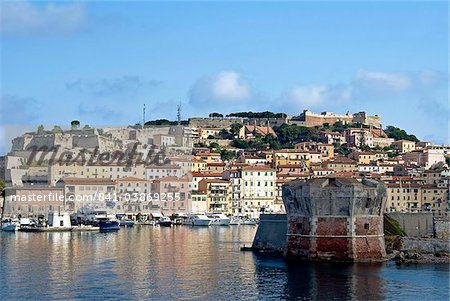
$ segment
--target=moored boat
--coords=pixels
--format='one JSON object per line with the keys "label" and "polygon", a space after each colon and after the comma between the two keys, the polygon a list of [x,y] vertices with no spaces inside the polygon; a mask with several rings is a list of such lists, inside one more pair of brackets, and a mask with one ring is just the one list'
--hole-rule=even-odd
{"label": "moored boat", "polygon": [[186,216],[186,219],[185,224],[195,226],[210,226],[212,220],[205,215],[203,214],[190,214]]}
{"label": "moored boat", "polygon": [[214,226],[228,226],[230,223],[230,218],[229,218],[223,214],[217,213],[207,213],[206,216],[211,219],[211,225]]}
{"label": "moored boat", "polygon": [[1,229],[2,231],[9,232],[14,232],[19,230],[20,228],[20,224],[18,220],[8,219],[3,221],[2,220]]}
{"label": "moored boat", "polygon": [[116,231],[120,230],[120,226],[119,221],[112,219],[104,218],[100,218],[98,222],[98,224],[100,231]]}
{"label": "moored boat", "polygon": [[120,221],[120,226],[130,228],[128,227],[133,227],[135,223],[134,222],[134,221],[126,219]]}
{"label": "moored boat", "polygon": [[159,225],[165,227],[171,227],[173,223],[171,219],[168,217],[164,217],[164,216],[160,218],[158,222]]}

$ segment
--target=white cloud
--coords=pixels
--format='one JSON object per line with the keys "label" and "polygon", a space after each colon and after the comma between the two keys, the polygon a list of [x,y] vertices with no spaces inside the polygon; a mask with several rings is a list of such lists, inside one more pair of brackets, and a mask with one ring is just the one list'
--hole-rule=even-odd
{"label": "white cloud", "polygon": [[212,81],[212,91],[214,97],[220,99],[233,101],[238,100],[244,100],[249,99],[251,95],[249,86],[243,81],[238,73],[231,71],[220,72]]}
{"label": "white cloud", "polygon": [[55,34],[61,34],[73,32],[81,29],[86,24],[87,18],[85,9],[83,5],[79,3],[65,4],[57,4],[49,3],[45,4],[37,3],[33,4],[27,1],[1,2],[0,19],[0,33],[10,35],[32,35]]}
{"label": "white cloud", "polygon": [[190,91],[190,103],[196,105],[206,105],[210,106],[221,105],[240,104],[249,100],[252,98],[252,94],[251,89],[247,82],[244,80],[240,74],[234,71],[223,71],[213,76],[201,78],[192,87]]}
{"label": "white cloud", "polygon": [[296,86],[290,89],[280,101],[281,107],[292,107],[296,110],[299,110],[307,108],[316,108],[322,106],[326,106],[330,104],[334,104],[349,100],[351,97],[351,89],[348,87],[340,85],[333,86],[327,85],[302,85],[300,86]]}
{"label": "white cloud", "polygon": [[375,72],[373,71],[360,70],[357,73],[353,83],[357,88],[362,89],[368,91],[385,93],[383,92],[401,92],[406,91],[412,88],[413,81],[411,77],[406,74],[398,73]]}
{"label": "white cloud", "polygon": [[146,88],[153,88],[159,86],[161,83],[161,81],[153,80],[147,80],[139,76],[125,76],[118,78],[107,78],[94,80],[90,79],[80,79],[70,82],[66,84],[66,90],[89,94],[96,96],[108,96],[122,94],[126,94],[135,93],[139,90]]}

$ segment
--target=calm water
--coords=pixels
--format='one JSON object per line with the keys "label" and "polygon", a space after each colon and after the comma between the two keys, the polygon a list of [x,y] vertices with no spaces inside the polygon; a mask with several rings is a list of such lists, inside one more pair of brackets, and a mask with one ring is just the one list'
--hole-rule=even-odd
{"label": "calm water", "polygon": [[257,256],[249,252],[242,252],[238,249],[244,244],[250,245],[257,228],[248,226],[230,227],[191,228],[182,226],[174,228],[154,228],[148,225],[131,229],[123,229],[116,233],[0,233],[0,300],[79,300],[124,299],[143,300],[147,299],[168,300],[259,300],[263,299],[332,300],[449,300],[449,267],[445,265],[414,265],[398,267],[394,264],[311,264],[287,265],[282,259]]}

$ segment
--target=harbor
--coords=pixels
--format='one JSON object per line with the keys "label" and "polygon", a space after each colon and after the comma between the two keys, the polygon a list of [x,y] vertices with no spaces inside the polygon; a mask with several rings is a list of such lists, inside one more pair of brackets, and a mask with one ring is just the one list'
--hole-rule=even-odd
{"label": "harbor", "polygon": [[328,300],[332,298],[364,300],[446,300],[449,289],[449,266],[440,264],[398,266],[393,262],[371,264],[325,263],[311,263],[287,264],[281,257],[270,257],[261,254],[239,251],[243,245],[251,246],[257,227],[238,226],[220,227],[191,227],[187,226],[167,227],[136,226],[113,232],[68,232],[16,233],[0,232],[0,246],[2,253],[0,260],[0,291],[2,300],[97,300],[101,299],[124,300],[136,299],[169,300],[179,299],[190,300],[272,300],[283,299]]}

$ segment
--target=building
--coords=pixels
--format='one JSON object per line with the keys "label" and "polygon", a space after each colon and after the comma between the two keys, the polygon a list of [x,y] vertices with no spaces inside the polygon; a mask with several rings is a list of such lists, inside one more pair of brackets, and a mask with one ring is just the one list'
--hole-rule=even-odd
{"label": "building", "polygon": [[358,164],[357,162],[346,157],[344,157],[338,156],[340,157],[336,157],[332,160],[325,162],[324,164],[327,169],[330,169],[336,172],[351,172],[358,171]]}
{"label": "building", "polygon": [[230,213],[231,209],[230,192],[230,185],[229,181],[224,180],[220,179],[204,179],[199,182],[199,192],[205,194],[206,194],[206,205],[208,212],[222,213],[226,214]]}
{"label": "building", "polygon": [[169,216],[173,214],[186,213],[191,212],[191,196],[190,181],[189,177],[186,175],[180,178],[174,177],[167,177],[160,179],[154,180],[151,186],[151,190],[153,197],[153,204],[159,204],[160,210],[165,216]]}
{"label": "building", "polygon": [[365,146],[372,148],[374,147],[374,140],[373,135],[370,129],[364,128],[349,128],[344,131],[344,133],[345,139],[349,147],[357,147],[359,148]]}
{"label": "building", "polygon": [[397,140],[399,141],[395,141],[391,144],[393,148],[397,150],[401,153],[406,153],[415,150],[416,144],[415,142],[406,140]]}
{"label": "building", "polygon": [[142,178],[128,177],[115,180],[116,184],[116,197],[114,210],[116,214],[123,215],[129,219],[136,220],[138,216],[146,217],[150,216],[152,210],[158,210],[159,208],[158,203],[153,204],[152,200],[153,196],[151,192],[151,181]]}
{"label": "building", "polygon": [[319,136],[321,141],[327,144],[335,144],[340,145],[346,143],[345,136],[342,134],[344,133],[329,131],[321,131]]}
{"label": "building", "polygon": [[288,258],[303,258],[313,260],[375,261],[384,259],[386,255],[384,240],[383,223],[383,215],[386,198],[386,191],[384,183],[373,180],[365,179],[361,182],[351,178],[319,178],[305,181],[299,180],[288,183],[283,186],[283,199],[288,218],[287,242],[284,255]]}
{"label": "building", "polygon": [[165,164],[163,165],[150,165],[146,166],[146,178],[147,180],[151,180],[158,179],[166,177],[181,177],[184,173],[181,167],[177,165],[173,164]]}
{"label": "building", "polygon": [[60,179],[56,184],[57,187],[63,187],[65,199],[64,209],[71,212],[75,212],[83,208],[88,208],[92,209],[101,208],[105,208],[108,202],[113,202],[116,198],[116,183],[113,179],[93,178],[75,178],[72,177]]}
{"label": "building", "polygon": [[241,196],[242,214],[254,217],[259,217],[260,212],[275,212],[276,208],[274,207],[276,194],[276,171],[272,168],[261,166],[249,166],[243,168],[241,173],[242,177]]}
{"label": "building", "polygon": [[256,137],[261,136],[263,137],[270,134],[271,135],[275,137],[277,136],[273,128],[268,125],[266,126],[245,125],[239,130],[238,137],[245,140],[252,139]]}
{"label": "building", "polygon": [[[328,160],[334,158],[334,148],[333,144],[324,143],[310,142],[303,142],[295,144],[295,149],[296,149],[313,152],[320,152],[321,154],[321,159],[326,160]],[[318,161],[319,160],[315,160],[311,162]]]}
{"label": "building", "polygon": [[426,168],[427,169],[440,162],[445,162],[444,150],[440,149],[427,148],[429,149],[414,150],[403,155],[404,160],[409,163],[417,164]]}
{"label": "building", "polygon": [[439,215],[448,215],[449,209],[449,201],[448,196],[449,185],[423,184],[417,182],[407,183],[401,181],[394,183],[387,183],[387,193],[386,212],[418,213],[423,212],[433,212]]}
{"label": "building", "polygon": [[39,186],[31,185],[33,186],[11,187],[5,189],[5,197],[3,207],[3,217],[37,217],[41,216],[48,217],[48,213],[53,211],[64,210],[64,188],[60,187],[43,186]]}

